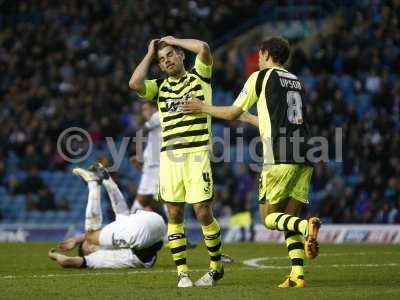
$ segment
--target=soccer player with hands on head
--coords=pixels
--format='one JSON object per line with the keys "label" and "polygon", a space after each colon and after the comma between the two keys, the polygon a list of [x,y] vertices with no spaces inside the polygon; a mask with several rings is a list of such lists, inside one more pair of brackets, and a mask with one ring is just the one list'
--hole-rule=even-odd
{"label": "soccer player with hands on head", "polygon": [[[197,219],[201,225],[205,243],[210,257],[209,271],[195,282],[195,286],[211,286],[223,277],[224,271],[221,259],[222,251],[220,226],[214,217],[212,208],[213,192],[213,182],[210,161],[208,156],[211,128],[211,117],[204,113],[193,115],[184,114],[181,110],[181,105],[194,97],[208,105],[212,104],[211,78],[212,72],[212,57],[208,44],[202,41],[194,39],[179,39],[168,35],[158,40],[152,40],[149,45],[147,53],[142,60],[136,67],[129,82],[129,87],[144,99],[157,102],[162,130],[162,141],[160,157],[160,181],[159,198],[166,203],[168,211],[168,237],[171,253],[177,268],[178,278],[178,287],[192,287],[193,285],[188,273],[189,269],[187,263],[187,240],[184,229],[184,214],[185,204],[192,204]],[[153,61],[157,61],[159,66],[165,77],[151,80],[147,79],[149,69]],[[186,70],[184,64],[185,55],[184,50],[188,50],[196,55],[194,66],[191,70]]]}

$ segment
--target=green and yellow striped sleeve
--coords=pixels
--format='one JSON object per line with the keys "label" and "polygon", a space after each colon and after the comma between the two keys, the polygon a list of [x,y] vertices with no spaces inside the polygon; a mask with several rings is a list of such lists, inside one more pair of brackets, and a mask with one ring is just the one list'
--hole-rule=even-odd
{"label": "green and yellow striped sleeve", "polygon": [[154,100],[156,97],[158,93],[159,87],[157,83],[157,79],[152,79],[154,80],[146,80],[144,81],[145,87],[145,91],[143,94],[137,93],[141,98],[144,98],[148,100]]}
{"label": "green and yellow striped sleeve", "polygon": [[258,72],[254,72],[248,79],[245,84],[242,90],[237,98],[234,102],[233,105],[238,107],[242,109],[244,111],[248,111],[251,107],[253,105],[257,102],[258,98],[256,92],[256,82],[258,74]]}

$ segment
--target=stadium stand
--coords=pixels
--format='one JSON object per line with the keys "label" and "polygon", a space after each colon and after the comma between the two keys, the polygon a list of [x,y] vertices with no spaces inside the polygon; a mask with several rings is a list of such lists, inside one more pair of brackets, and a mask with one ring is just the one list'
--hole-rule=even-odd
{"label": "stadium stand", "polygon": [[[120,140],[124,136],[132,136],[142,123],[138,98],[127,89],[131,70],[141,57],[147,46],[149,39],[167,34],[195,37],[214,42],[217,46],[227,39],[226,32],[240,33],[256,25],[252,19],[257,15],[257,23],[264,23],[263,13],[272,8],[263,1],[232,1],[210,5],[205,1],[169,1],[158,8],[149,1],[138,1],[134,7],[131,1],[67,1],[2,2],[0,18],[0,141],[0,223],[81,223],[86,194],[85,185],[70,174],[71,165],[58,154],[56,144],[57,138],[64,129],[75,126],[87,129],[95,143],[94,151],[81,166],[87,166],[97,159],[108,160],[104,138],[110,136]],[[400,20],[400,1],[370,1],[357,5],[351,1],[331,1],[335,5],[347,5],[335,17],[338,26],[329,34],[321,33],[314,38],[309,52],[295,46],[290,68],[301,77],[309,91],[310,115],[313,116],[313,133],[324,136],[333,141],[336,126],[343,128],[343,163],[332,161],[316,166],[312,187],[310,212],[319,214],[326,223],[400,223],[400,84],[397,77],[400,72],[400,34],[398,24]],[[257,188],[257,174],[234,162],[215,164],[216,200],[216,212],[220,218],[229,216],[239,206],[247,192],[252,194],[252,207],[256,208]],[[214,104],[229,105],[238,93],[246,79],[247,62],[251,62],[250,46],[243,51],[227,48],[215,58],[214,81]],[[283,1],[275,10],[274,19],[284,18],[289,26],[294,21],[301,29],[309,18],[320,18],[314,7],[307,6],[305,1]],[[126,156],[119,171],[118,181],[129,198],[133,199],[140,174],[130,166]],[[243,135],[247,142],[258,133],[255,129],[238,123],[213,122],[214,137],[222,137],[226,126],[232,134],[244,126]],[[232,137],[230,155],[236,158],[237,146]],[[245,177],[249,188],[241,191],[238,184]],[[292,5],[304,6],[304,10],[296,10],[297,14],[290,14]],[[246,153],[243,162],[247,164],[253,161]],[[297,46],[302,41],[297,38],[291,41]]]}

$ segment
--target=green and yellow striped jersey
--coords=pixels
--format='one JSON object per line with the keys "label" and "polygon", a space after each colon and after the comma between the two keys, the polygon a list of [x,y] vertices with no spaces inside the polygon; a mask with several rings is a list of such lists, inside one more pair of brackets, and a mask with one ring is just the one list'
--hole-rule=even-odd
{"label": "green and yellow striped jersey", "polygon": [[157,101],[160,114],[160,119],[162,130],[162,140],[161,152],[170,150],[174,153],[187,153],[207,150],[209,142],[211,138],[211,117],[206,114],[183,114],[180,110],[180,105],[186,101],[190,100],[192,95],[208,104],[212,105],[212,92],[211,85],[212,65],[205,65],[197,55],[194,67],[188,71],[179,79],[174,79],[170,77],[163,79],[144,80],[146,89],[145,94],[139,96],[149,100]]}

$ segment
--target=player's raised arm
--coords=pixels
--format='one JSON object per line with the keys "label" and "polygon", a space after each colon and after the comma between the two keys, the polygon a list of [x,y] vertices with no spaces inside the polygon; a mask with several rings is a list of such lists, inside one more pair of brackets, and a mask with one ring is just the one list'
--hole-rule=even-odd
{"label": "player's raised arm", "polygon": [[211,65],[212,63],[212,57],[211,52],[209,46],[206,42],[200,40],[194,39],[179,39],[172,36],[167,36],[162,38],[159,40],[173,46],[177,46],[197,54],[202,62],[207,65]]}
{"label": "player's raised arm", "polygon": [[129,81],[129,87],[133,90],[137,92],[142,95],[146,95],[146,91],[145,78],[146,78],[151,64],[153,60],[156,56],[156,43],[159,41],[156,39],[152,39],[148,47],[148,50],[146,54],[134,71]]}

